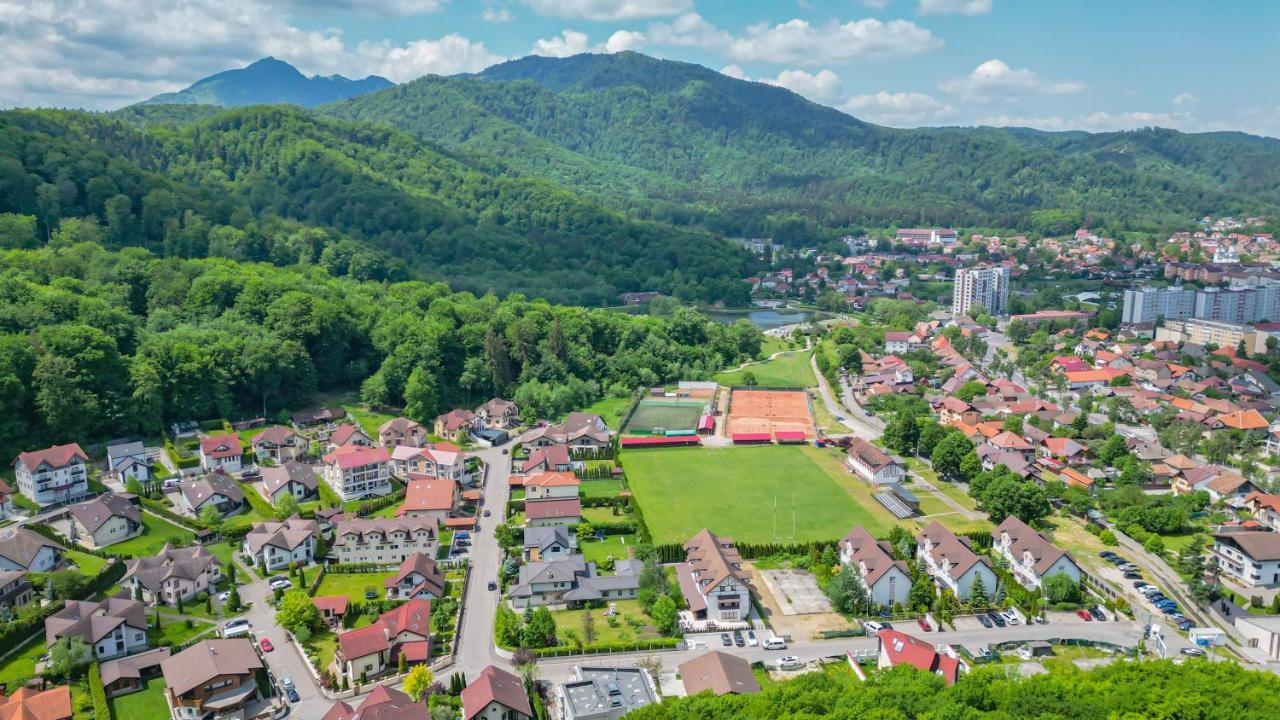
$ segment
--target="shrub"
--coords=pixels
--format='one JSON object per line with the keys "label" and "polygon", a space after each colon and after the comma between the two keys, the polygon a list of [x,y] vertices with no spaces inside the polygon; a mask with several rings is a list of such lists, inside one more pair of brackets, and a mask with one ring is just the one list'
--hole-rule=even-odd
{"label": "shrub", "polygon": [[1107,529],[1100,532],[1099,538],[1104,545],[1113,546],[1117,545],[1118,541],[1113,531]]}

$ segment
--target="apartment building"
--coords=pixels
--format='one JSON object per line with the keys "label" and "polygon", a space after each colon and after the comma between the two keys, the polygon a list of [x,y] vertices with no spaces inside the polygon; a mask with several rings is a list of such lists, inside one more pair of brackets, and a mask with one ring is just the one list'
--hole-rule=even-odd
{"label": "apartment building", "polygon": [[1196,294],[1194,290],[1176,286],[1165,288],[1142,288],[1125,290],[1123,302],[1122,322],[1128,324],[1142,324],[1153,323],[1165,319],[1184,319],[1192,316],[1196,306]]}
{"label": "apartment building", "polygon": [[329,487],[345,501],[385,495],[391,492],[389,458],[388,450],[380,447],[363,447],[355,445],[344,445],[324,456],[323,479]]}
{"label": "apartment building", "polygon": [[39,451],[21,453],[14,462],[15,476],[19,492],[37,504],[42,506],[72,502],[83,498],[88,492],[87,462],[89,458],[77,443],[53,446]]}
{"label": "apartment building", "polygon": [[980,307],[993,316],[1008,315],[1008,301],[1010,278],[1009,268],[979,266],[971,268],[962,268],[956,271],[953,288],[953,303],[952,312],[957,315],[971,315]]}
{"label": "apartment building", "polygon": [[387,565],[398,565],[415,553],[422,553],[429,557],[435,557],[438,542],[436,521],[432,518],[415,518],[403,517],[342,520],[337,523],[332,553],[339,563],[375,563]]}

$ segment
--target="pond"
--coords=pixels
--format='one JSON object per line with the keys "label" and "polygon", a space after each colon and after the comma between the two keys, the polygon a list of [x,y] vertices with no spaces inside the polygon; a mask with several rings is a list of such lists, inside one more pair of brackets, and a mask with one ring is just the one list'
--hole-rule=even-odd
{"label": "pond", "polygon": [[809,310],[777,309],[745,309],[701,308],[700,310],[716,322],[724,324],[731,324],[740,319],[746,318],[754,325],[761,330],[767,330],[790,324],[804,323],[814,316],[814,312]]}

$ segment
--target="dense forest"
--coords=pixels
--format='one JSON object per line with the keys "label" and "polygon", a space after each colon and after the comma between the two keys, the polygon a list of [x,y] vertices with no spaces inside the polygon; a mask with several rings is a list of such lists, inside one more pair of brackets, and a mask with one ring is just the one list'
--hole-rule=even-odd
{"label": "dense forest", "polygon": [[[256,106],[209,115],[203,106],[191,106],[195,122],[174,126],[183,106],[145,106],[128,110],[121,119],[79,112],[15,111],[0,113],[0,212],[34,215],[38,221],[35,243],[48,241],[61,217],[96,217],[102,226],[107,247],[139,246],[169,257],[215,256],[280,264],[317,263],[333,274],[369,280],[446,279],[452,287],[480,292],[519,292],[556,301],[593,305],[614,304],[621,291],[658,290],[684,298],[742,304],[746,299],[744,254],[731,244],[702,233],[629,220],[545,181],[485,172],[396,130],[317,118],[294,106]],[[148,123],[152,112],[165,120]]]}
{"label": "dense forest", "polygon": [[[626,394],[636,387],[684,378],[704,378],[723,366],[755,356],[762,337],[748,322],[723,326],[683,307],[662,318],[554,305],[515,294],[478,296],[419,281],[383,283],[332,277],[316,264],[282,267],[223,259],[161,258],[142,248],[107,250],[97,243],[112,230],[89,219],[67,218],[58,223],[45,248],[0,252],[0,457],[55,442],[92,441],[133,433],[157,435],[167,422],[182,419],[272,417],[314,402],[316,392],[359,388],[362,399],[376,406],[403,407],[408,415],[423,421],[457,405],[473,406],[493,395],[514,398],[531,418],[552,416],[586,405],[608,393]],[[12,243],[14,232],[36,233],[35,218],[0,214],[0,241]]]}
{"label": "dense forest", "polygon": [[769,685],[760,694],[713,697],[708,693],[645,707],[628,715],[629,720],[1013,720],[1242,720],[1280,717],[1280,680],[1272,673],[1246,670],[1233,662],[1192,661],[1179,665],[1169,661],[1121,662],[1084,671],[1060,662],[1054,673],[1023,677],[1005,667],[975,671],[950,688],[939,676],[904,667],[873,674],[867,683],[829,673],[809,673],[787,682]]}
{"label": "dense forest", "polygon": [[389,124],[496,168],[549,179],[633,214],[677,226],[705,227],[722,233],[787,235],[855,228],[933,224],[1057,231],[1060,217],[1093,226],[1110,220],[1128,229],[1152,229],[1202,216],[1274,209],[1280,205],[1280,141],[1234,133],[1190,134],[1154,129],[1093,135],[989,128],[893,129],[872,125],[774,86],[733,79],[698,65],[654,59],[635,52],[562,58],[528,57],[492,67],[475,76],[431,77],[320,108],[322,112],[349,119]]}

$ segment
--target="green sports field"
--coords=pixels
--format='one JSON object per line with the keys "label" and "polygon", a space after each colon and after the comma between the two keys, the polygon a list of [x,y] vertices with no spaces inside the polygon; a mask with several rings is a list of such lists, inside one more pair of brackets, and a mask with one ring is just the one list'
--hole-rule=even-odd
{"label": "green sports field", "polygon": [[623,458],[629,484],[656,543],[684,542],[703,527],[741,542],[792,542],[792,501],[795,508],[795,541],[836,540],[858,523],[879,537],[887,533],[894,519],[872,499],[869,491],[841,467],[839,457],[830,451],[808,446],[763,446],[719,449],[697,448],[656,449],[625,452]]}
{"label": "green sports field", "polygon": [[749,365],[741,369],[719,373],[715,377],[717,382],[725,386],[740,386],[746,384],[744,377],[748,371],[754,376],[754,385],[759,387],[794,388],[806,388],[816,386],[816,379],[812,370],[809,351],[794,351],[770,360]]}

